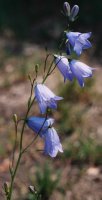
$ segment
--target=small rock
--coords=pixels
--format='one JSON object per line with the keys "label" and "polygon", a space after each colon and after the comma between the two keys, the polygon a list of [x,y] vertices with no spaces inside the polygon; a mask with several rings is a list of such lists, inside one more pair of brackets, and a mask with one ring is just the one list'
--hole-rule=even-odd
{"label": "small rock", "polygon": [[91,176],[95,176],[99,175],[100,171],[99,168],[94,167],[90,167],[87,171],[87,173],[86,171],[87,175]]}

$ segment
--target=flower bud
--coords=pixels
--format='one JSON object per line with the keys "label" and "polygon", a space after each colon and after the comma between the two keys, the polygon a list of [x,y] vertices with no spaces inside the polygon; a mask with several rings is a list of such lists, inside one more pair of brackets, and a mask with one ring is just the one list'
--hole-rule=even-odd
{"label": "flower bud", "polygon": [[14,122],[17,123],[17,119],[18,121],[17,116],[16,114],[15,114],[14,113],[13,118]]}
{"label": "flower bud", "polygon": [[39,68],[39,64],[36,64],[35,67],[35,71],[37,75]]}
{"label": "flower bud", "polygon": [[63,8],[64,10],[64,12],[66,16],[70,16],[70,4],[68,2],[64,2]]}
{"label": "flower bud", "polygon": [[71,11],[70,17],[70,21],[74,21],[76,16],[77,16],[77,15],[79,11],[79,6],[78,5],[74,5]]}
{"label": "flower bud", "polygon": [[32,81],[31,76],[32,75],[28,74],[28,78],[30,81],[31,83]]}
{"label": "flower bud", "polygon": [[4,185],[4,190],[7,197],[9,193],[9,187],[7,182],[5,182]]}

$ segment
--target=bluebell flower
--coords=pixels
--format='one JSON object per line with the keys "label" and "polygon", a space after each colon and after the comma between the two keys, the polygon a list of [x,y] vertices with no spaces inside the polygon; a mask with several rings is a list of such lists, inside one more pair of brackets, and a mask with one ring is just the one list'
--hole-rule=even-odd
{"label": "bluebell flower", "polygon": [[[52,118],[46,118],[48,119],[41,117],[37,117],[33,116],[35,117],[29,117],[26,122],[29,127],[30,128],[36,133],[38,134],[38,132],[41,137],[42,137],[44,133],[45,133],[48,128],[49,127],[53,125],[54,121],[54,119]],[[39,132],[40,130],[40,134]]]}
{"label": "bluebell flower", "polygon": [[83,87],[84,87],[84,78],[92,77],[92,70],[93,72],[94,68],[92,68],[85,64],[77,60],[73,60],[69,63],[70,67],[70,68],[73,74],[77,79],[79,83],[80,86]]}
{"label": "bluebell flower", "polygon": [[56,157],[57,153],[59,152],[57,151],[63,152],[62,145],[61,145],[59,137],[56,131],[52,126],[53,122],[54,124],[54,119],[50,118],[45,119],[47,118],[33,117],[29,117],[26,122],[29,128],[31,128],[35,133],[39,134],[40,137],[44,140],[45,144],[44,148],[44,152],[46,155],[50,155],[52,157]]}
{"label": "bluebell flower", "polygon": [[63,76],[64,78],[64,83],[66,80],[67,79],[71,81],[73,80],[73,75],[70,69],[69,63],[67,58],[63,56],[54,55],[55,59],[55,63],[57,67]]}
{"label": "bluebell flower", "polygon": [[62,145],[61,145],[59,137],[55,129],[52,127],[53,128],[49,128],[46,134],[45,138],[45,142],[44,153],[51,156],[52,157],[56,157],[56,156],[58,152],[58,151],[62,153],[63,152]]}
{"label": "bluebell flower", "polygon": [[69,42],[73,48],[73,49],[76,53],[78,56],[82,53],[83,50],[88,48],[92,47],[92,46],[89,40],[87,39],[90,38],[91,34],[91,32],[87,33],[82,33],[84,34],[77,32],[68,32],[67,31],[66,36]]}
{"label": "bluebell flower", "polygon": [[35,96],[38,102],[41,113],[43,114],[45,113],[47,108],[56,109],[57,107],[57,101],[61,100],[64,98],[55,95],[50,89],[43,84],[37,84],[35,87]]}

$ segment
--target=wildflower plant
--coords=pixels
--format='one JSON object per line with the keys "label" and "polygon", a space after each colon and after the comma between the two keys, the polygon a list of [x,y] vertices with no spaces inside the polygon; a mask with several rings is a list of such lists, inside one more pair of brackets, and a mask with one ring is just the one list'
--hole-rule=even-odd
{"label": "wildflower plant", "polygon": [[[5,196],[7,200],[11,200],[13,191],[14,183],[18,168],[20,164],[21,159],[23,155],[28,149],[40,136],[44,142],[44,147],[43,154],[49,156],[53,158],[57,156],[58,152],[63,153],[63,148],[59,137],[57,132],[53,126],[54,120],[53,118],[49,118],[49,109],[57,109],[57,104],[61,100],[63,100],[63,97],[60,97],[55,94],[45,85],[47,79],[52,73],[56,67],[58,69],[64,78],[64,82],[67,81],[72,81],[75,79],[77,79],[80,86],[84,88],[84,79],[92,77],[94,69],[78,60],[78,56],[81,55],[84,50],[89,48],[92,46],[89,40],[91,33],[87,33],[73,32],[70,29],[70,23],[74,22],[77,18],[79,10],[79,6],[75,5],[71,8],[68,2],[64,2],[63,9],[63,13],[66,18],[67,23],[67,27],[63,35],[60,46],[60,53],[56,53],[52,54],[50,52],[46,52],[46,57],[44,63],[42,82],[39,83],[37,80],[39,67],[37,64],[35,67],[35,74],[33,79],[29,74],[28,79],[29,77],[31,87],[30,92],[30,96],[28,100],[27,109],[26,113],[23,119],[14,114],[13,118],[15,125],[15,133],[16,131],[15,143],[13,153],[12,163],[9,168],[10,174],[10,183],[9,187],[5,182],[4,186]],[[23,141],[25,128],[27,125],[35,133],[34,137],[31,142],[24,147]],[[18,130],[18,126],[21,121],[23,122],[21,129],[18,152],[18,159],[15,158],[15,154],[17,139]],[[34,105],[34,102],[38,104],[41,116],[37,117],[38,116],[29,116],[30,111]],[[50,56],[52,59],[51,63],[48,67],[48,59]],[[66,52],[63,52],[62,46],[66,46]],[[75,52],[77,59],[75,60],[73,52]]]}

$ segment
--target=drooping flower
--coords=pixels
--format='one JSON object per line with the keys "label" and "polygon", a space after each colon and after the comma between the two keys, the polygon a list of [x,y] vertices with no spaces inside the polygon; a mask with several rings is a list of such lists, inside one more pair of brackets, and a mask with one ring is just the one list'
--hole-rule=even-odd
{"label": "drooping flower", "polygon": [[92,68],[85,64],[77,60],[73,60],[69,63],[70,67],[70,68],[73,74],[77,79],[79,83],[80,86],[83,87],[84,87],[84,78],[92,77],[92,70],[93,72],[94,68]]}
{"label": "drooping flower", "polygon": [[76,16],[77,16],[77,15],[79,11],[79,6],[78,5],[74,5],[72,9],[71,10],[70,17],[70,21],[74,21]]}
{"label": "drooping flower", "polygon": [[38,132],[41,137],[42,137],[42,136],[46,131],[48,128],[48,127],[52,126],[53,122],[54,124],[54,119],[52,118],[47,118],[47,119],[42,117],[38,117],[32,116],[34,117],[29,117],[27,120],[27,124],[29,127],[30,128],[36,133],[38,134]]}
{"label": "drooping flower", "polygon": [[83,33],[83,34],[79,32],[68,32],[67,31],[66,36],[69,42],[73,48],[73,49],[79,57],[80,53],[81,54],[83,50],[88,48],[92,47],[92,46],[89,40],[87,39],[90,38],[91,34],[91,32],[87,33]]}
{"label": "drooping flower", "polygon": [[50,155],[52,157],[56,157],[57,153],[59,152],[57,151],[63,152],[62,145],[61,145],[59,137],[56,131],[52,126],[53,122],[54,124],[54,119],[50,118],[45,119],[47,118],[33,117],[29,117],[26,122],[29,128],[31,128],[35,133],[39,134],[40,137],[44,140],[45,144],[44,148],[44,152],[46,155]]}
{"label": "drooping flower", "polygon": [[52,127],[53,128],[49,128],[45,137],[45,142],[44,153],[51,156],[52,157],[56,157],[56,156],[58,152],[59,150],[59,152],[63,152],[62,146],[60,142],[59,137],[55,129]]}
{"label": "drooping flower", "polygon": [[67,79],[71,81],[73,80],[73,75],[70,69],[69,63],[67,58],[63,56],[55,55],[54,54],[55,59],[55,63],[57,67],[63,76],[64,78],[64,83],[66,80]]}
{"label": "drooping flower", "polygon": [[45,113],[47,108],[56,109],[57,107],[57,101],[61,100],[64,98],[55,95],[50,89],[43,84],[36,84],[34,91],[35,89],[35,96],[38,102],[40,109],[41,113],[43,114]]}

